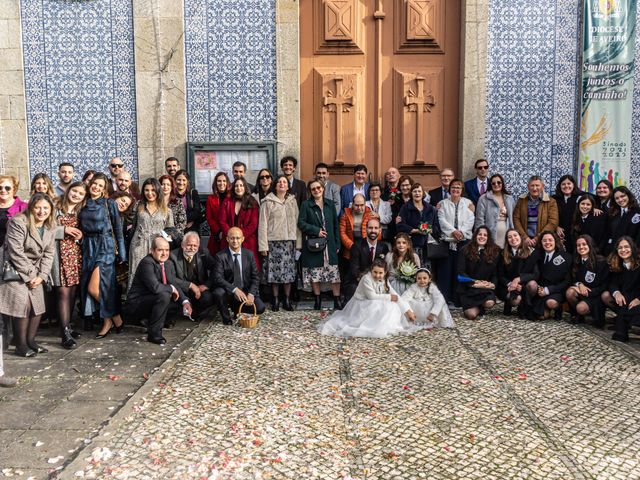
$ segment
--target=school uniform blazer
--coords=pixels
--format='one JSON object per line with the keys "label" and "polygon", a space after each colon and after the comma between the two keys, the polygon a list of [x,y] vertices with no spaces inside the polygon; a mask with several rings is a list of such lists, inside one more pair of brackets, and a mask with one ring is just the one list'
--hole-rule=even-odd
{"label": "school uniform blazer", "polygon": [[628,210],[625,215],[621,215],[619,211],[616,216],[609,216],[609,238],[607,248],[607,253],[612,251],[617,240],[622,236],[629,236],[638,244],[640,237],[640,210]]}
{"label": "school uniform blazer", "polygon": [[565,252],[557,250],[554,252],[550,262],[545,263],[546,254],[543,250],[537,251],[537,265],[539,270],[538,283],[539,285],[548,289],[550,295],[556,293],[564,293],[570,284],[570,278],[572,262],[571,255]]}
{"label": "school uniform blazer", "polygon": [[581,235],[587,235],[591,236],[599,253],[604,254],[605,250],[607,246],[609,225],[608,224],[609,219],[606,213],[596,216],[591,213],[586,217],[578,219],[578,222],[573,224],[572,229],[574,239]]}
{"label": "school uniform blazer", "polygon": [[622,266],[622,270],[619,272],[611,272],[608,291],[613,295],[616,291],[622,293],[628,303],[633,299],[640,298],[640,267],[638,267],[634,270],[629,270]]}
{"label": "school uniform blazer", "polygon": [[463,250],[461,255],[458,256],[458,264],[457,268],[458,274],[466,276],[475,280],[480,280],[489,281],[496,285],[497,285],[498,275],[498,265],[499,257],[496,257],[491,263],[487,259],[484,250],[480,252],[478,261],[471,260],[467,255],[467,250],[471,248],[468,244]]}
{"label": "school uniform blazer", "polygon": [[609,279],[609,269],[606,260],[603,258],[599,258],[593,266],[581,261],[576,272],[572,274],[572,284],[576,285],[580,283],[591,289],[587,297],[590,298],[598,298],[608,285]]}
{"label": "school uniform blazer", "polygon": [[537,278],[539,274],[537,267],[537,263],[531,261],[531,256],[526,258],[517,257],[513,257],[510,263],[506,264],[501,253],[498,265],[498,279],[500,286],[505,288],[515,278],[520,277],[520,284],[524,285],[528,282]]}

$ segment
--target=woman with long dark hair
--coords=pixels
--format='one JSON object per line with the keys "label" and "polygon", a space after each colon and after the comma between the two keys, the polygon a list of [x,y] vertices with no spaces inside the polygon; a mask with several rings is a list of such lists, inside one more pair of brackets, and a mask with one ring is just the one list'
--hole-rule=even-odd
{"label": "woman with long dark hair", "polygon": [[592,195],[585,192],[578,200],[571,228],[572,237],[577,239],[580,235],[589,235],[592,239],[595,247],[598,253],[603,254],[607,245],[608,235],[608,214],[602,214],[596,215],[597,209],[597,199]]}
{"label": "woman with long dark hair", "polygon": [[609,209],[609,217],[608,242],[606,252],[611,253],[612,247],[616,244],[617,240],[623,236],[628,236],[632,238],[637,245],[640,238],[640,208],[634,194],[625,186],[619,186],[613,189],[613,201]]}
{"label": "woman with long dark hair", "polygon": [[186,170],[182,169],[177,171],[174,177],[176,185],[176,198],[182,205],[186,213],[186,220],[185,233],[189,231],[194,231],[199,233],[202,220],[202,212],[200,198],[198,191],[191,186],[191,179],[189,174]]}
{"label": "woman with long dark hair", "polygon": [[613,202],[613,191],[614,187],[610,181],[606,179],[603,179],[598,182],[596,186],[596,190],[597,208],[607,214]]}
{"label": "woman with long dark hair", "polygon": [[520,306],[522,303],[524,295],[524,287],[528,281],[537,278],[537,272],[533,267],[529,261],[531,254],[531,249],[525,245],[520,234],[515,228],[511,228],[506,232],[505,239],[505,248],[502,250],[498,267],[498,284],[496,292],[498,297],[504,302],[503,312],[506,316],[511,314],[513,307],[516,307],[521,312]]}
{"label": "woman with long dark hair", "polygon": [[562,241],[566,251],[572,254],[574,245],[571,227],[574,218],[574,214],[576,209],[577,201],[582,194],[574,177],[568,174],[562,176],[557,183],[554,195],[552,196],[556,201],[558,207],[559,217],[559,223],[556,232],[560,240]]}
{"label": "woman with long dark hair", "polygon": [[458,276],[465,279],[458,282],[458,293],[465,318],[473,320],[484,314],[486,309],[492,308],[496,302],[495,292],[498,278],[498,263],[500,250],[493,240],[489,229],[485,226],[480,226],[473,234],[471,240],[464,248],[458,258]]}
{"label": "woman with long dark hair", "polygon": [[134,209],[135,213],[133,232],[130,245],[129,260],[129,288],[130,288],[139,262],[149,253],[152,240],[155,236],[160,235],[170,238],[172,244],[175,240],[164,230],[174,228],[173,212],[168,208],[160,182],[154,178],[149,178],[142,184],[142,197]]}
{"label": "woman with long dark hair", "polygon": [[541,318],[550,318],[554,311],[556,319],[561,319],[562,313],[562,304],[565,298],[565,293],[570,283],[572,259],[571,255],[562,250],[561,242],[554,231],[549,230],[541,233],[539,244],[534,259],[539,273],[537,279],[529,281],[526,285],[526,297],[528,317],[533,320]]}
{"label": "woman with long dark hair", "polygon": [[167,233],[171,235],[173,241],[171,244],[171,249],[179,248],[181,242],[184,235],[187,223],[187,218],[185,209],[182,202],[177,197],[177,187],[175,179],[171,175],[165,174],[160,177],[159,180],[163,193],[163,197],[166,205],[171,211],[173,216],[174,226],[172,227],[168,227]]}
{"label": "woman with long dark hair", "polygon": [[93,318],[94,311],[98,311],[103,324],[95,338],[104,338],[114,326],[118,334],[124,325],[120,316],[121,307],[118,295],[115,266],[116,262],[126,262],[127,256],[119,213],[115,202],[107,197],[109,181],[104,173],[96,173],[92,178],[89,185],[89,195],[84,206],[78,214],[79,229],[83,232],[82,253],[81,302],[81,311],[85,318]]}
{"label": "woman with long dark hair", "polygon": [[259,208],[257,202],[250,192],[247,181],[243,178],[238,178],[232,184],[231,195],[226,198],[221,208],[220,221],[222,232],[222,238],[221,242],[222,248],[228,247],[226,237],[230,228],[235,226],[242,230],[244,238],[243,247],[253,252],[256,265],[260,270],[260,264],[257,246],[258,242],[257,235],[259,215]]}
{"label": "woman with long dark hair", "polygon": [[566,290],[566,298],[569,305],[571,316],[571,323],[583,323],[585,316],[592,314],[595,325],[601,328],[604,327],[604,313],[601,302],[601,295],[607,286],[609,277],[609,270],[605,259],[598,255],[593,239],[588,235],[581,235],[576,240],[574,260],[573,261],[571,286]]}
{"label": "woman with long dark hair", "polygon": [[80,283],[82,271],[82,251],[81,242],[83,234],[79,227],[78,215],[85,203],[87,192],[87,187],[83,182],[79,181],[70,184],[64,194],[58,199],[54,216],[57,220],[56,237],[56,249],[51,276],[57,299],[57,317],[60,324],[61,346],[66,349],[76,348],[76,339],[80,334],[70,329],[70,322]]}
{"label": "woman with long dark hair", "polygon": [[226,172],[218,172],[215,176],[212,185],[212,193],[208,196],[205,213],[206,219],[210,229],[210,234],[207,247],[210,254],[215,255],[221,249],[222,233],[222,229],[220,223],[220,214],[221,208],[225,200],[229,195],[230,182]]}
{"label": "woman with long dark hair", "polygon": [[273,182],[273,177],[269,169],[264,168],[259,171],[257,178],[257,182],[253,189],[253,195],[260,205],[265,197],[274,191],[275,186]]}
{"label": "woman with long dark hair", "polygon": [[608,256],[607,261],[611,275],[608,289],[602,293],[601,298],[604,304],[617,314],[615,321],[615,332],[612,336],[613,340],[624,342],[629,340],[628,332],[632,321],[637,323],[640,316],[640,259],[637,246],[633,239],[627,236],[622,236],[615,243],[612,253]]}
{"label": "woman with long dark hair", "polygon": [[385,258],[387,264],[389,275],[389,281],[392,286],[401,296],[411,283],[401,279],[398,273],[398,269],[403,262],[410,262],[416,268],[421,268],[421,262],[419,256],[414,252],[410,235],[404,232],[400,232],[395,236],[392,251],[388,253]]}
{"label": "woman with long dark hair", "polygon": [[10,280],[0,277],[0,313],[12,318],[13,330],[17,356],[32,357],[39,353],[46,353],[48,350],[37,343],[35,339],[41,318],[45,311],[44,285],[50,280],[50,274],[55,252],[55,220],[53,216],[53,204],[50,197],[43,193],[35,193],[31,198],[25,211],[14,217],[9,222],[3,250],[2,263],[9,262],[17,278]]}

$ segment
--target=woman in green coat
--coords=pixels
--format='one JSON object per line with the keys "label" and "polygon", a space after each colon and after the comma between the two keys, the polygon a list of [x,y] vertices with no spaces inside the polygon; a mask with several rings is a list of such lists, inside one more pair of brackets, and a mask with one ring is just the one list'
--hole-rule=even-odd
{"label": "woman in green coat", "polygon": [[[340,298],[340,277],[338,268],[339,232],[339,226],[334,203],[330,200],[324,198],[324,184],[317,180],[313,180],[308,183],[310,198],[301,204],[298,222],[298,227],[304,236],[301,260],[303,275],[303,280],[305,284],[311,283],[315,297],[314,310],[321,310],[321,298],[320,283],[330,283],[332,288],[334,303],[334,309],[342,309]],[[308,240],[314,238],[326,238],[326,248],[316,252],[309,251]]]}

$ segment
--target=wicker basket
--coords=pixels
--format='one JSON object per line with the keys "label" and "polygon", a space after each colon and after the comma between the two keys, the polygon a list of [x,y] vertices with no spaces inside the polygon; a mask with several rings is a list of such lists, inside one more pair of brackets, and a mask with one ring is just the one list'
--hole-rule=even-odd
{"label": "wicker basket", "polygon": [[242,309],[246,302],[244,302],[239,306],[237,315],[239,326],[245,328],[255,328],[259,321],[259,317],[257,313],[255,302],[252,305],[254,310],[252,315],[247,313],[243,313]]}

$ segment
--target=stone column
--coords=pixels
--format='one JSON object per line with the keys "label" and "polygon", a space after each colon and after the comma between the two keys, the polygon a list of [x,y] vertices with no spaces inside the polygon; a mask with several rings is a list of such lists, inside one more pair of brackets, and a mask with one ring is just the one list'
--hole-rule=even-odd
{"label": "stone column", "polygon": [[463,3],[461,37],[461,94],[460,110],[461,114],[460,129],[460,171],[455,173],[463,178],[469,178],[474,175],[473,166],[476,159],[484,157],[486,120],[485,121],[486,105],[487,77],[486,73],[487,61],[488,22],[489,0],[465,0]]}
{"label": "stone column", "polygon": [[135,60],[139,178],[156,177],[164,171],[164,161],[167,157],[176,156],[180,161],[185,168],[185,143],[187,138],[186,121],[184,34],[184,21],[183,2],[174,0],[135,0],[134,6]]}
{"label": "stone column", "polygon": [[17,177],[20,182],[20,194],[23,198],[28,191],[30,182],[25,105],[24,77],[19,0],[3,0],[0,4],[0,171]]}
{"label": "stone column", "polygon": [[277,163],[284,155],[292,155],[299,159],[300,155],[300,90],[299,67],[299,2],[295,0],[276,0],[276,57],[277,79]]}

